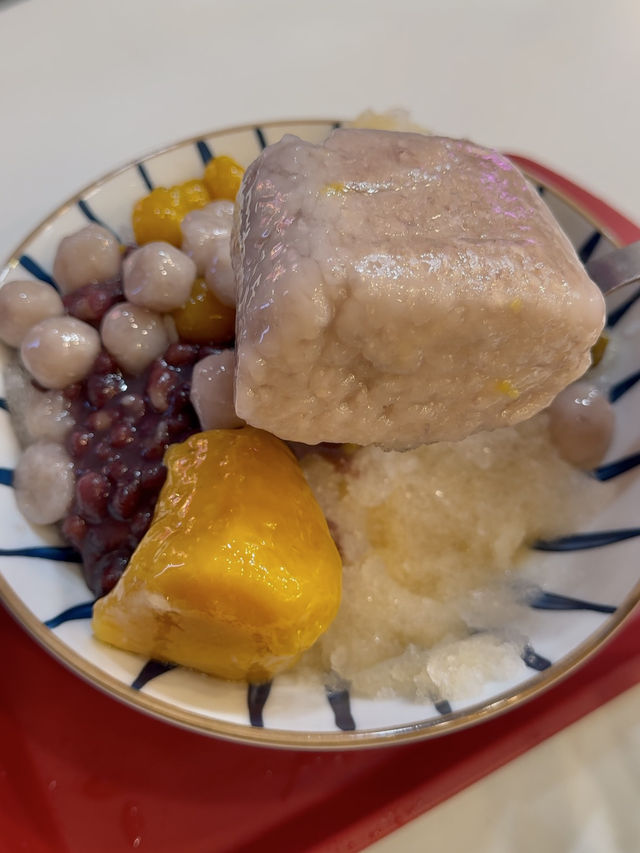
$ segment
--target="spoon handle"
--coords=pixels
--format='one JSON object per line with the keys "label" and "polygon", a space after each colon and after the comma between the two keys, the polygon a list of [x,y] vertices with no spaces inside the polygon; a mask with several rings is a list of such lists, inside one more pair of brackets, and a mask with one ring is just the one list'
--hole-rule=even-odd
{"label": "spoon handle", "polygon": [[640,280],[640,240],[625,247],[617,249],[603,256],[588,261],[585,267],[590,277],[599,287],[603,293],[607,294],[620,287],[631,284]]}

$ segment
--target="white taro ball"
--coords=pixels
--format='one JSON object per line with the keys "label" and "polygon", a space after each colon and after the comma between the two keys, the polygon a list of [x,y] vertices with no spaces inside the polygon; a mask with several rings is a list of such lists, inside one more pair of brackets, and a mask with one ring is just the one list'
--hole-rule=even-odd
{"label": "white taro ball", "polygon": [[235,355],[233,350],[228,349],[210,355],[196,363],[193,370],[191,390],[191,401],[197,413],[203,430],[233,428],[242,426],[244,422],[236,414],[234,406],[234,383]]}
{"label": "white taro ball", "polygon": [[72,461],[63,446],[54,442],[37,442],[27,447],[21,457],[14,473],[14,482],[16,501],[21,512],[28,521],[37,524],[50,524],[60,520],[67,514],[73,498],[75,483],[75,479]]}
{"label": "white taro ball", "polygon": [[132,303],[159,312],[170,312],[184,305],[189,298],[196,275],[196,264],[188,255],[166,242],[152,242],[132,252],[126,259],[123,266],[123,287],[126,298]]}
{"label": "white taro ball", "polygon": [[128,302],[123,302],[115,305],[107,312],[102,321],[101,330],[103,344],[124,371],[134,374],[139,374],[155,359],[165,351],[170,342],[166,325],[161,314]]}
{"label": "white taro ball", "polygon": [[597,466],[604,456],[611,442],[615,423],[613,408],[606,397],[597,387],[586,381],[579,381],[567,387],[555,398],[548,410],[550,421],[549,430],[553,442],[563,458],[570,463],[582,468],[587,469]]}
{"label": "white taro ball", "polygon": [[62,239],[58,247],[53,267],[53,277],[63,293],[69,293],[87,284],[105,282],[119,277],[122,257],[119,243],[110,231],[96,223],[92,223],[79,231]]}
{"label": "white taro ball", "polygon": [[41,386],[51,389],[61,389],[69,385],[80,381],[88,375],[100,350],[100,336],[92,326],[76,318],[68,316],[46,318],[30,328],[23,339],[20,351],[23,364]]}
{"label": "white taro ball", "polygon": [[19,347],[25,334],[33,325],[47,318],[62,315],[64,311],[63,303],[55,288],[44,282],[32,280],[15,280],[6,283],[0,290],[0,338],[10,346]]}

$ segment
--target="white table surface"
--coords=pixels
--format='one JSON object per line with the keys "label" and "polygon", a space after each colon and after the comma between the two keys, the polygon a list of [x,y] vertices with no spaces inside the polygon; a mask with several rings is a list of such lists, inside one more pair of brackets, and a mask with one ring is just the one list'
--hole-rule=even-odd
{"label": "white table surface", "polygon": [[484,779],[453,797],[369,848],[369,853],[422,853],[436,844],[440,853],[637,853],[640,849],[640,689],[638,685]]}
{"label": "white table surface", "polygon": [[[7,257],[24,235],[64,199],[107,170],[175,140],[225,126],[277,118],[353,116],[365,108],[409,107],[415,120],[444,134],[469,136],[479,142],[528,155],[574,179],[640,222],[640,1],[631,0],[329,0],[314,4],[298,0],[16,0],[0,0],[0,257]],[[640,764],[639,687],[374,846],[378,853],[422,850],[435,844],[440,851],[546,851],[550,853],[630,853],[640,850]]]}

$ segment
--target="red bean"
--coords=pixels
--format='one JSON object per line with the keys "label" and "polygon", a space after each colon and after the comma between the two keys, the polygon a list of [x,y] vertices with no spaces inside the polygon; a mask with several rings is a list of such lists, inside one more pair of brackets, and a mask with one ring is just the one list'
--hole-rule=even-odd
{"label": "red bean", "polygon": [[129,548],[122,548],[107,552],[94,562],[90,563],[86,566],[85,573],[88,584],[95,594],[99,596],[107,594],[115,585],[127,566],[130,556]]}
{"label": "red bean", "polygon": [[102,467],[101,472],[114,483],[116,483],[122,479],[129,471],[129,465],[123,460],[119,458],[112,458]]}
{"label": "red bean", "polygon": [[82,383],[78,382],[67,386],[62,390],[63,397],[68,401],[73,402],[71,401],[78,400],[82,396],[84,391]]}
{"label": "red bean", "polygon": [[199,357],[199,348],[197,345],[185,343],[173,343],[168,347],[163,359],[168,365],[175,366],[193,365]]}
{"label": "red bean", "polygon": [[80,514],[89,522],[99,523],[105,515],[111,488],[109,481],[105,476],[97,472],[92,471],[84,474],[79,478],[76,484],[76,506]]}
{"label": "red bean", "polygon": [[137,509],[142,498],[142,486],[138,478],[134,478],[127,482],[123,482],[118,485],[110,500],[109,507],[109,512],[112,517],[121,520],[128,520],[133,516]]}
{"label": "red bean", "polygon": [[157,463],[144,466],[141,473],[141,482],[144,489],[152,491],[159,491],[165,481],[167,473],[166,469],[162,464]]}
{"label": "red bean", "polygon": [[88,400],[95,407],[104,406],[106,402],[114,397],[126,388],[126,384],[120,372],[109,372],[107,373],[95,373],[89,376],[87,381],[86,392]]}
{"label": "red bean", "polygon": [[120,423],[113,427],[110,436],[110,443],[113,448],[121,448],[135,441],[136,435],[136,429],[133,425],[125,423]]}
{"label": "red bean", "polygon": [[67,313],[96,327],[97,327],[105,314],[115,303],[121,301],[123,296],[122,286],[120,278],[103,284],[97,283],[87,284],[64,297],[63,303]]}
{"label": "red bean", "polygon": [[67,441],[67,449],[74,460],[81,459],[88,450],[95,434],[85,426],[80,426],[72,431]]}
{"label": "red bean", "polygon": [[115,419],[115,412],[99,409],[91,414],[87,420],[87,424],[93,432],[103,431],[109,428]]}
{"label": "red bean", "polygon": [[121,418],[127,422],[136,423],[142,419],[146,411],[146,404],[144,399],[140,394],[129,393],[121,396],[118,402]]}
{"label": "red bean", "polygon": [[179,382],[179,378],[177,374],[168,367],[164,361],[157,361],[152,364],[146,389],[146,393],[151,403],[157,412],[164,412],[168,408],[169,402],[169,395],[171,391]]}
{"label": "red bean", "polygon": [[93,367],[93,373],[100,374],[115,373],[119,370],[117,362],[107,350],[103,348],[100,352],[95,361]]}
{"label": "red bean", "polygon": [[150,510],[146,509],[137,512],[133,517],[130,522],[132,532],[140,539],[142,539],[151,524],[152,514]]}
{"label": "red bean", "polygon": [[62,531],[64,535],[68,540],[76,549],[80,550],[87,530],[87,521],[81,516],[77,514],[71,514],[63,521]]}

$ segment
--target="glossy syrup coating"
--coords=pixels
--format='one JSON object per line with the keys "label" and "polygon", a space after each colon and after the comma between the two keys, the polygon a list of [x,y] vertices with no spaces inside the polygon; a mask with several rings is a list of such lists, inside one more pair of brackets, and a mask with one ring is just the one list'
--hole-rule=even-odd
{"label": "glossy syrup coating", "polygon": [[164,458],[169,472],[157,505],[152,525],[134,554],[128,568],[114,590],[94,605],[93,628],[98,639],[159,660],[171,661],[221,677],[261,682],[290,666],[325,631],[337,613],[341,591],[341,561],[323,515],[291,451],[275,437],[251,428],[200,432],[182,444],[170,446]]}
{"label": "glossy syrup coating", "polygon": [[189,401],[189,382],[193,364],[209,352],[206,348],[177,343],[172,345],[142,373],[135,376],[123,374],[113,358],[104,349],[95,361],[92,372],[84,382],[65,391],[71,402],[71,414],[76,424],[66,439],[67,450],[74,462],[77,478],[74,500],[63,526],[63,535],[81,553],[86,582],[96,596],[103,595],[111,589],[125,569],[129,559],[149,526],[155,505],[166,475],[162,460],[167,446],[172,442],[181,442],[198,430],[198,419]]}

